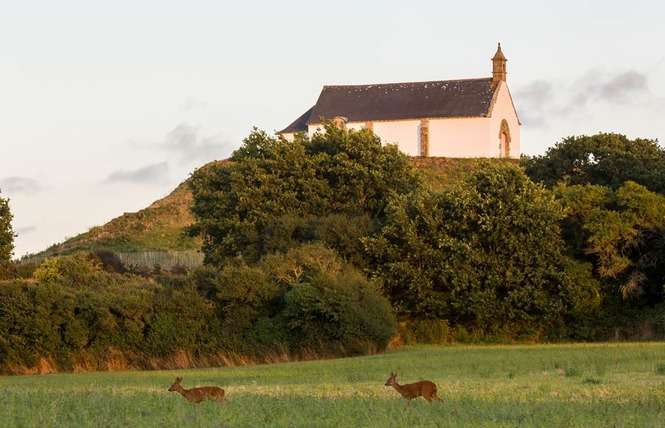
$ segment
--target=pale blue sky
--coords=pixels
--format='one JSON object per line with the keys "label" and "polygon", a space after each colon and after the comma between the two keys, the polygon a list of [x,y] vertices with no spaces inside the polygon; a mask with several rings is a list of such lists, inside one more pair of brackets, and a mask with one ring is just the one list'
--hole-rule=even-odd
{"label": "pale blue sky", "polygon": [[573,134],[615,131],[637,136],[665,139],[665,26],[665,5],[651,1],[493,1],[459,2],[428,1],[326,2],[112,1],[0,1],[0,190],[10,197],[18,233],[17,255],[39,250],[130,210],[134,211],[165,195],[194,168],[209,160],[227,157],[254,125],[272,132],[283,127],[313,104],[323,84],[411,81],[490,76],[490,58],[500,40],[508,59],[509,84],[524,123],[521,134],[524,153],[540,153],[562,137]]}

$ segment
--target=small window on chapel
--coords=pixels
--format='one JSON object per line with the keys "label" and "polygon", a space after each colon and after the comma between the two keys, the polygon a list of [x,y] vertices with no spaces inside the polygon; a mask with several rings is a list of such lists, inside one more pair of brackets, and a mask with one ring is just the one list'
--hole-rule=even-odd
{"label": "small window on chapel", "polygon": [[504,118],[501,123],[499,135],[500,143],[500,157],[509,158],[510,156],[510,148],[511,142],[510,131],[508,123]]}

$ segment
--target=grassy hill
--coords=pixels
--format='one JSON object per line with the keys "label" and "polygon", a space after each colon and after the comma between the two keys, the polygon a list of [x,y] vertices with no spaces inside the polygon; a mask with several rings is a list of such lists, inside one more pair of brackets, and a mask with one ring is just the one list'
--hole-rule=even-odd
{"label": "grassy hill", "polygon": [[[126,213],[103,225],[95,227],[62,243],[57,244],[38,254],[28,257],[25,261],[39,261],[47,257],[82,250],[108,249],[118,254],[129,264],[146,265],[159,264],[165,267],[177,263],[187,265],[200,263],[200,255],[196,254],[200,246],[200,240],[184,235],[183,230],[194,221],[189,210],[192,197],[186,180],[166,197],[155,202],[146,208],[134,213]],[[483,159],[425,158],[412,158],[413,164],[422,174],[426,182],[435,190],[440,190],[462,179],[468,172],[478,169]],[[490,160],[494,162],[502,162],[506,160]]]}
{"label": "grassy hill", "polygon": [[[0,377],[1,398],[0,426],[161,427],[430,427],[661,427],[665,418],[665,343],[628,343],[623,344],[500,346],[423,346],[402,348],[379,355],[354,358],[241,367],[142,372],[90,373]],[[400,384],[426,379],[436,382],[442,401],[430,404],[419,398],[408,407],[395,391],[383,385],[391,371],[397,371]],[[219,385],[225,389],[227,400],[222,406],[209,402],[193,405],[178,395],[166,391],[176,376],[182,376],[184,387]]]}

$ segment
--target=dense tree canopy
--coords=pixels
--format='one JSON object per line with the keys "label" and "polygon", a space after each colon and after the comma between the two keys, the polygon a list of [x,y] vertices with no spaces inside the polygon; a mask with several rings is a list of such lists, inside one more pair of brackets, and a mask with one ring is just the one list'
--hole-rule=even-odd
{"label": "dense tree canopy", "polygon": [[12,221],[12,214],[10,210],[8,200],[3,198],[0,195],[0,263],[7,262],[10,260],[13,254],[14,244],[13,246],[14,234],[11,223]]}
{"label": "dense tree canopy", "polygon": [[420,193],[395,197],[388,210],[387,223],[378,237],[366,240],[367,249],[373,256],[373,265],[391,299],[401,312],[417,318],[434,318],[447,319],[453,324],[489,331],[497,330],[536,331],[557,322],[576,305],[591,298],[594,290],[576,290],[578,285],[567,279],[565,271],[570,261],[564,257],[559,222],[563,217],[563,211],[550,192],[531,181],[516,165],[487,163],[484,168],[468,177],[466,181],[455,189],[441,193]]}
{"label": "dense tree canopy", "polygon": [[285,253],[276,253],[266,256],[258,263],[248,265],[242,262],[229,263],[218,272],[208,267],[197,271],[194,276],[194,282],[198,291],[216,303],[223,337],[236,349],[250,351],[265,347],[274,349],[275,345],[286,346],[293,350],[304,349],[328,349],[342,346],[346,351],[357,352],[370,343],[372,347],[383,349],[394,332],[395,320],[389,301],[382,295],[380,290],[356,269],[345,262],[333,251],[319,244],[305,244],[290,249]]}
{"label": "dense tree canopy", "polygon": [[619,187],[626,181],[633,181],[659,193],[665,193],[665,151],[655,140],[645,139],[630,139],[623,135],[610,133],[601,133],[591,136],[569,137],[558,143],[541,156],[523,158],[523,164],[528,175],[533,179],[551,186],[561,181],[571,184],[592,184],[606,186],[615,189]]}
{"label": "dense tree canopy", "polygon": [[665,298],[665,196],[654,193],[635,183],[628,181],[616,190],[601,186],[591,185],[558,186],[555,190],[558,198],[566,208],[566,216],[563,228],[570,251],[576,258],[588,260],[594,264],[596,275],[611,286],[611,292],[623,298],[629,298],[644,303],[652,304],[662,302]]}
{"label": "dense tree canopy", "polygon": [[244,140],[243,146],[234,153],[231,161],[195,171],[191,181],[194,198],[192,210],[196,220],[190,232],[201,235],[204,242],[203,249],[208,263],[221,265],[230,258],[241,256],[249,262],[257,261],[261,256],[277,251],[284,251],[300,242],[322,241],[334,248],[347,258],[360,264],[357,259],[362,251],[360,239],[382,220],[389,195],[408,193],[421,184],[405,156],[393,146],[383,146],[378,138],[368,131],[347,131],[328,125],[323,133],[314,135],[311,139],[300,135],[292,143],[257,130]]}

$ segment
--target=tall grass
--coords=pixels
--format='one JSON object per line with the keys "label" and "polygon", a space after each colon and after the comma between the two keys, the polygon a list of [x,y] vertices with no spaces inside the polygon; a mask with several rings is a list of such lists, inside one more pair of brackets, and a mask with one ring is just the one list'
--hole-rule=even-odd
{"label": "tall grass", "polygon": [[[165,427],[188,426],[213,427],[434,427],[438,426],[527,427],[657,427],[665,420],[665,377],[656,375],[653,369],[663,362],[665,343],[641,344],[496,346],[416,346],[367,357],[218,369],[139,372],[99,373],[39,376],[0,377],[0,426]],[[383,385],[390,371],[397,371],[400,383],[428,379],[437,383],[443,403],[429,404],[421,400],[408,407],[395,391]],[[166,390],[176,376],[184,376],[184,386],[219,385],[226,389],[227,403],[221,406],[211,403],[193,405]],[[575,368],[585,376],[566,376],[565,370],[554,366]],[[603,375],[595,374],[598,366],[606,367]]]}

